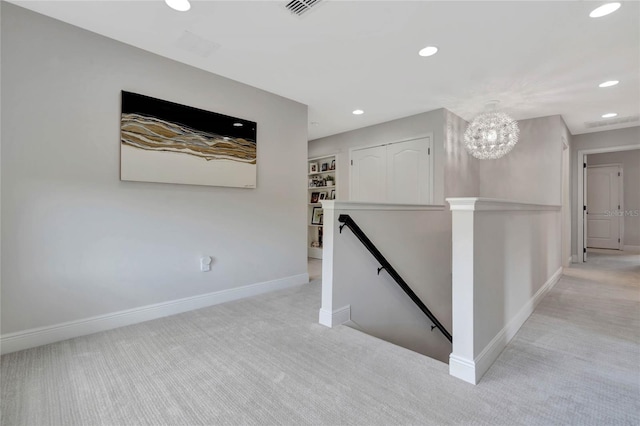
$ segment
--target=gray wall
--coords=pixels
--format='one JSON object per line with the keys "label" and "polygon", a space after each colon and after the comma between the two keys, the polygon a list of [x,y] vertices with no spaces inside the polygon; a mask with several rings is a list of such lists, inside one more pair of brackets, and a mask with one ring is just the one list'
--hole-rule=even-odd
{"label": "gray wall", "polygon": [[[609,153],[593,154],[588,156],[588,165],[622,164],[623,170],[623,210],[629,212],[640,212],[640,149],[635,150]],[[624,215],[624,224],[623,245],[640,246],[640,216],[636,213],[636,215]]]}
{"label": "gray wall", "polygon": [[509,154],[497,160],[485,160],[480,162],[480,193],[482,197],[510,200],[538,204],[562,205],[562,136],[569,134],[564,123],[560,116],[551,116],[518,121],[520,132],[519,142]]}
{"label": "gray wall", "polygon": [[445,197],[475,197],[480,196],[480,165],[481,161],[468,154],[463,144],[464,134],[468,124],[466,121],[449,111],[445,109],[445,166],[444,189]]}
{"label": "gray wall", "polygon": [[571,162],[570,149],[564,150],[563,139],[571,147],[572,137],[562,117],[557,115],[518,121],[520,132],[519,142],[509,154],[497,160],[484,160],[480,162],[480,193],[482,197],[502,199],[538,204],[562,206],[561,217],[561,239],[562,265],[569,264],[571,241],[571,207],[569,189]]}
{"label": "gray wall", "polygon": [[572,199],[572,254],[577,256],[577,218],[578,210],[577,206],[578,200],[578,172],[581,171],[580,167],[582,160],[578,158],[578,151],[582,150],[597,149],[616,147],[635,146],[640,145],[640,126],[635,127],[577,135],[573,136],[571,151],[572,164],[571,171]]}
{"label": "gray wall", "polygon": [[[307,106],[203,71],[192,68],[2,2],[2,164],[2,333],[8,333],[306,273],[306,208]],[[258,125],[258,187],[254,190],[214,187],[126,182],[119,181],[119,125],[121,89],[256,121]],[[215,257],[211,273],[199,272],[199,257],[206,254]]]}

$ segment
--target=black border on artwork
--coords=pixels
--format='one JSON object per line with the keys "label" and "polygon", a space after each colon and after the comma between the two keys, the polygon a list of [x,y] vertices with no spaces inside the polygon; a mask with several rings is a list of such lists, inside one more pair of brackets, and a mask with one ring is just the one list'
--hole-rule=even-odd
{"label": "black border on artwork", "polygon": [[177,123],[190,128],[215,134],[225,137],[238,138],[256,142],[257,130],[257,123],[252,121],[183,105],[176,103],[122,90],[121,113],[135,113],[147,115],[173,123]]}

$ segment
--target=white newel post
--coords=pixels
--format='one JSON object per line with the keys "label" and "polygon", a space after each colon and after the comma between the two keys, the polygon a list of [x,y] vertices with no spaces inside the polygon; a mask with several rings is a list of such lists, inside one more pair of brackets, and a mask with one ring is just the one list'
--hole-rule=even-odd
{"label": "white newel post", "polygon": [[335,201],[322,201],[323,213],[323,249],[322,272],[322,297],[321,308],[319,314],[319,323],[328,327],[332,327],[335,325],[333,303],[333,280],[334,274],[333,270],[334,244],[334,238],[337,231],[337,219],[335,211]]}
{"label": "white newel post", "polygon": [[452,213],[452,296],[453,343],[449,363],[449,369],[451,375],[473,384],[477,383],[476,371],[474,359],[474,240],[474,199],[448,199]]}

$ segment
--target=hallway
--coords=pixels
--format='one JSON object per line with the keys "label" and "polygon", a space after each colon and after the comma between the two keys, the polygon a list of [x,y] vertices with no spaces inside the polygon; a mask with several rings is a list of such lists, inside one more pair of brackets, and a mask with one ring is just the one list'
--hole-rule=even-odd
{"label": "hallway", "polygon": [[556,285],[542,301],[482,380],[479,386],[493,386],[501,382],[513,392],[517,392],[534,406],[539,404],[540,412],[536,424],[639,424],[640,415],[640,254],[610,250],[589,250],[587,263],[570,265]]}

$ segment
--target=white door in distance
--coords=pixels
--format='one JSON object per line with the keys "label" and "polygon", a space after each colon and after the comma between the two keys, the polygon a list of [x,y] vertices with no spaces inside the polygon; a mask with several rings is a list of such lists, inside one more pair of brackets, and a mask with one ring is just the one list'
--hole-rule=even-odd
{"label": "white door in distance", "polygon": [[590,166],[587,170],[587,199],[586,203],[587,209],[587,247],[594,248],[620,249],[620,185],[621,179],[619,175],[621,171],[620,166]]}

